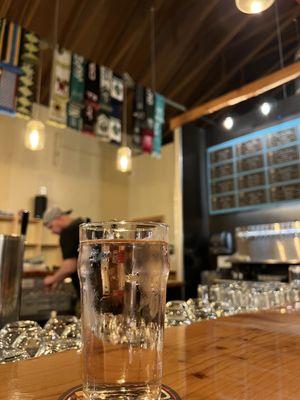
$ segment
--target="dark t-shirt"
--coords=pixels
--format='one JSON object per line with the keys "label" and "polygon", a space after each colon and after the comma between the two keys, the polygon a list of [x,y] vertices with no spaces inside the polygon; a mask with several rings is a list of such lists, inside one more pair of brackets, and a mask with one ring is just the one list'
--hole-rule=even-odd
{"label": "dark t-shirt", "polygon": [[[62,255],[64,260],[74,258],[78,259],[79,236],[79,225],[85,221],[80,218],[74,220],[64,229],[62,231],[60,235],[60,244],[62,251]],[[71,273],[72,282],[76,290],[79,296],[80,291],[80,287],[79,280],[77,272]]]}

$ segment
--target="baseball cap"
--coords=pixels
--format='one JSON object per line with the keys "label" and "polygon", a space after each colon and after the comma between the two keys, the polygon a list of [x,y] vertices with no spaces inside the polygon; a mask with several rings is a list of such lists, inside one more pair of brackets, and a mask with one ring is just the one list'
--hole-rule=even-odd
{"label": "baseball cap", "polygon": [[45,212],[43,217],[44,225],[46,225],[46,226],[55,219],[63,215],[67,215],[71,214],[73,210],[72,209],[64,211],[59,207],[57,206],[53,206],[55,207],[48,208]]}

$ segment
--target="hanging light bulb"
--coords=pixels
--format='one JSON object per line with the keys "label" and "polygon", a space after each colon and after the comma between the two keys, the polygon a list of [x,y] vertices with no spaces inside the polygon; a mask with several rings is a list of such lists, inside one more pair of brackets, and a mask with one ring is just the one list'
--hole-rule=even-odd
{"label": "hanging light bulb", "polygon": [[40,55],[40,61],[38,71],[37,84],[36,103],[36,109],[34,115],[36,117],[27,122],[24,144],[26,148],[30,150],[35,151],[43,150],[45,145],[45,127],[44,123],[39,120],[39,114],[40,100],[42,81],[41,83],[42,77],[42,56],[43,54],[41,50]]}
{"label": "hanging light bulb", "polygon": [[224,128],[227,130],[231,130],[234,124],[234,119],[230,116],[229,116],[225,118],[222,123]]}
{"label": "hanging light bulb", "polygon": [[118,149],[117,154],[116,164],[117,170],[124,173],[132,171],[132,153],[131,149],[127,145],[127,89],[130,85],[131,78],[124,72],[123,77],[124,90],[123,97],[122,122],[123,128],[122,132],[122,136],[121,147]]}
{"label": "hanging light bulb", "polygon": [[262,12],[266,10],[274,4],[275,0],[235,0],[237,8],[241,11],[241,12],[249,14],[254,14]]}
{"label": "hanging light bulb", "polygon": [[35,120],[30,120],[27,124],[26,128],[25,137],[25,147],[33,151],[38,151],[44,149],[45,143],[45,126],[41,121]]}
{"label": "hanging light bulb", "polygon": [[126,146],[123,146],[119,148],[117,152],[117,169],[122,172],[130,172],[132,169],[132,152],[130,148]]}

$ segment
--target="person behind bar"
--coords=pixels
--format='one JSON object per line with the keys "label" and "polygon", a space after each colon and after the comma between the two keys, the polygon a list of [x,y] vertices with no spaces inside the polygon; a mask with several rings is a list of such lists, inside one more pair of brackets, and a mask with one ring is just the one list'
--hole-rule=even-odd
{"label": "person behind bar", "polygon": [[55,289],[59,282],[63,281],[66,277],[70,276],[75,289],[78,295],[80,294],[80,287],[77,272],[77,264],[79,241],[79,225],[88,220],[83,220],[82,218],[72,219],[70,215],[73,210],[62,211],[59,207],[55,206],[46,210],[44,217],[44,224],[51,232],[60,236],[60,243],[63,259],[62,264],[58,270],[58,271],[51,275],[46,276],[44,280],[44,285],[50,287],[51,289]]}

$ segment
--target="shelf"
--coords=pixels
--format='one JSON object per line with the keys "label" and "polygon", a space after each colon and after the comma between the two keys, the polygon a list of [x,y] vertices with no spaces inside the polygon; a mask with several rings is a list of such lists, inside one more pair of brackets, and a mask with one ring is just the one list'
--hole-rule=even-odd
{"label": "shelf", "polygon": [[[14,220],[14,216],[8,216],[0,215],[0,221],[12,221]],[[29,223],[39,223],[43,220],[35,218],[30,218],[29,221]],[[20,218],[18,218],[18,222],[20,223]]]}
{"label": "shelf", "polygon": [[38,245],[40,244],[36,243],[25,242],[25,247],[35,247],[40,246]]}
{"label": "shelf", "polygon": [[58,247],[60,246],[59,243],[43,243],[42,242],[41,247]]}

